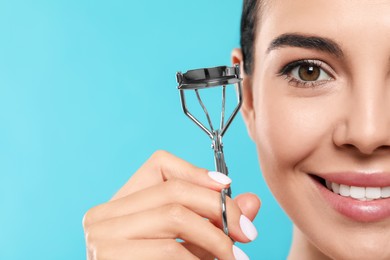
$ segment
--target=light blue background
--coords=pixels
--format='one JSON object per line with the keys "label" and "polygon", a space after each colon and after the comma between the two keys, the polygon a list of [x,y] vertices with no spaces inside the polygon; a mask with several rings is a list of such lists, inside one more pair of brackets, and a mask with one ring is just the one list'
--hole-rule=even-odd
{"label": "light blue background", "polygon": [[[209,138],[182,114],[175,78],[175,71],[229,64],[231,49],[239,46],[239,24],[242,2],[236,0],[158,1],[85,1],[14,0],[0,2],[0,252],[0,259],[85,259],[85,247],[81,222],[83,215],[90,207],[107,201],[157,148],[167,150],[197,165],[214,169]],[[255,192],[262,198],[263,206],[255,222],[259,232],[258,240],[247,245],[239,245],[254,259],[285,259],[291,238],[291,224],[270,194],[260,174],[255,147],[247,135],[243,120],[239,115],[224,139],[226,158],[233,181],[233,193]]]}

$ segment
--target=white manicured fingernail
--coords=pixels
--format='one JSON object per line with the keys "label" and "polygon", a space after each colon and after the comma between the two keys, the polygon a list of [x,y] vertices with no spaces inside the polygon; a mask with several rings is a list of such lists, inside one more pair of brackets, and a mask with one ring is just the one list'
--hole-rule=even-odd
{"label": "white manicured fingernail", "polygon": [[249,258],[241,249],[234,245],[233,246],[233,253],[236,260],[249,260]]}
{"label": "white manicured fingernail", "polygon": [[214,171],[209,171],[211,172],[208,172],[209,177],[213,179],[215,181],[221,184],[226,185],[231,183],[231,179],[229,177],[222,173]]}
{"label": "white manicured fingernail", "polygon": [[245,235],[246,237],[252,241],[257,237],[258,233],[255,226],[254,225],[246,216],[242,215],[240,217],[240,226],[242,231]]}

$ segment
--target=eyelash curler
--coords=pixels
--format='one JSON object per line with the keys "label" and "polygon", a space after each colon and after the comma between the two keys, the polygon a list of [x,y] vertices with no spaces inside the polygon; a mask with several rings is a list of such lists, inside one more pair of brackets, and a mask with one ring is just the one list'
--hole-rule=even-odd
{"label": "eyelash curler", "polygon": [[[206,68],[190,70],[185,73],[177,72],[176,76],[180,93],[182,108],[185,114],[209,136],[212,141],[212,148],[214,152],[214,158],[216,170],[228,176],[228,169],[225,162],[223,148],[222,137],[223,137],[240,108],[242,103],[242,88],[239,65],[235,65],[234,67],[220,66],[221,67]],[[222,108],[219,128],[214,128],[209,114],[206,107],[203,102],[199,93],[201,89],[213,88],[211,87],[222,87]],[[198,101],[206,116],[209,125],[209,129],[203,124],[192,114],[188,110],[185,97],[185,93],[191,90],[194,90]],[[226,89],[227,85],[235,85],[237,98],[238,103],[229,118],[225,121],[225,113]],[[221,190],[221,198],[222,218],[223,230],[226,235],[229,235],[227,220],[226,201],[226,196],[231,197],[231,191],[230,187],[226,189]]]}

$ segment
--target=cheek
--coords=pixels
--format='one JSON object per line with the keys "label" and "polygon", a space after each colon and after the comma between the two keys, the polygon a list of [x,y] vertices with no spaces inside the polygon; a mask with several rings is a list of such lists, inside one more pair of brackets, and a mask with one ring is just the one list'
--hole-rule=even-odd
{"label": "cheek", "polygon": [[[270,189],[282,206],[289,212],[288,205],[292,205],[291,200],[301,201],[301,193],[306,187],[309,180],[306,170],[311,170],[306,165],[318,165],[318,159],[323,160],[334,153],[333,133],[337,125],[342,123],[345,116],[346,110],[342,109],[348,102],[344,91],[335,91],[339,88],[335,84],[325,88],[298,88],[290,85],[283,79],[272,77],[273,73],[258,73],[259,77],[254,80],[253,91],[253,100],[254,114],[252,136],[256,144],[262,173]],[[290,208],[290,214],[295,210]],[[304,207],[306,202],[300,205]]]}
{"label": "cheek", "polygon": [[283,90],[292,86],[276,86],[276,90],[269,88],[260,89],[255,95],[255,139],[257,146],[261,168],[264,178],[275,197],[286,212],[298,225],[305,226],[318,225],[308,220],[305,216],[316,216],[318,210],[312,203],[317,198],[313,196],[311,188],[311,180],[304,171],[307,164],[316,164],[318,158],[331,152],[333,145],[333,133],[336,125],[342,113],[338,105],[345,100],[335,95],[310,97],[304,97],[287,94]]}
{"label": "cheek", "polygon": [[329,102],[334,103],[328,98],[306,98],[290,96],[276,91],[263,91],[257,94],[263,96],[255,104],[256,116],[255,121],[256,131],[256,140],[263,169],[265,174],[269,171],[286,173],[293,170],[302,161],[310,157],[311,154],[331,143],[336,110],[330,108]]}

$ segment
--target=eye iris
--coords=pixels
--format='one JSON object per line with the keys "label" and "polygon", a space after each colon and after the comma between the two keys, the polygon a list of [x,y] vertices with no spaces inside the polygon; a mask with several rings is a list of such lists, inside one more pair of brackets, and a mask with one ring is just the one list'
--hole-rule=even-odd
{"label": "eye iris", "polygon": [[319,67],[311,65],[301,65],[298,72],[301,79],[305,81],[314,81],[318,79],[320,75],[320,71]]}

